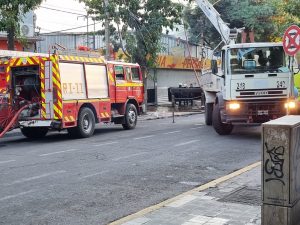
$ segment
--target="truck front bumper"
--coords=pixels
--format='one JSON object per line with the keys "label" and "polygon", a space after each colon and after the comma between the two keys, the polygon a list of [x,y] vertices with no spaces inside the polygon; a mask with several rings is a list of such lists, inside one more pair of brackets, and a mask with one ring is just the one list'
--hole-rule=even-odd
{"label": "truck front bumper", "polygon": [[276,100],[252,101],[238,101],[236,105],[232,104],[228,101],[225,101],[224,107],[221,111],[221,116],[222,122],[235,124],[233,123],[263,123],[283,116],[287,114],[287,110],[285,106],[287,100],[285,99]]}

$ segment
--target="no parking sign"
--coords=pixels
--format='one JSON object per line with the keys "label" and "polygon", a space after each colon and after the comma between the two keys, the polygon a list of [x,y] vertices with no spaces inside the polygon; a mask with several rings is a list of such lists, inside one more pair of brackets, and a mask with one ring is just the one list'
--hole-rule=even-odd
{"label": "no parking sign", "polygon": [[294,25],[291,25],[285,32],[283,38],[283,47],[285,52],[290,56],[294,56],[300,49],[300,29],[298,26]]}

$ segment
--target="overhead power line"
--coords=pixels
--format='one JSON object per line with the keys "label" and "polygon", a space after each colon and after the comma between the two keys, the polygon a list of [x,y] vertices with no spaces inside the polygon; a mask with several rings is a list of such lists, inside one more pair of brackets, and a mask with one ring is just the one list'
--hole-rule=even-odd
{"label": "overhead power line", "polygon": [[86,14],[82,14],[68,11],[57,9],[44,6],[40,6],[40,8],[42,8],[55,11],[60,12],[67,13],[75,15],[84,16],[86,16]]}
{"label": "overhead power line", "polygon": [[41,6],[53,8],[55,9],[66,10],[70,12],[79,13],[86,13],[86,10],[79,10],[71,8],[63,7],[61,6],[57,6],[49,4],[42,4]]}
{"label": "overhead power line", "polygon": [[[87,25],[83,25],[85,26],[81,26],[70,28],[57,31],[54,31],[45,33],[41,33],[41,35],[46,34],[60,33],[61,32],[73,30],[81,28],[83,28],[87,27]],[[95,24],[88,24],[88,26],[93,26]],[[98,23],[94,23],[97,24],[102,23],[100,22],[96,22]]]}

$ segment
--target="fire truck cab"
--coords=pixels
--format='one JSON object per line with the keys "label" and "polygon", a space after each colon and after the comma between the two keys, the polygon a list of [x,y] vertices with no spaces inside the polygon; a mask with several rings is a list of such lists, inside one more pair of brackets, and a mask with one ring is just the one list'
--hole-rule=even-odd
{"label": "fire truck cab", "polygon": [[[16,120],[8,130],[19,127],[25,136],[31,138],[36,138],[45,136],[50,129],[58,130],[67,129],[69,134],[74,137],[85,138],[93,135],[96,123],[110,123],[121,124],[126,129],[131,129],[135,128],[137,121],[137,117],[141,112],[144,95],[144,89],[141,70],[138,64],[118,62],[106,61],[102,58],[96,58],[61,55],[55,55],[43,56],[21,57],[12,58],[7,62],[5,71],[7,88],[5,94],[2,94],[2,98],[7,98],[10,106],[18,115]],[[8,123],[1,122],[1,111],[0,114],[0,127],[2,131],[7,128]]]}

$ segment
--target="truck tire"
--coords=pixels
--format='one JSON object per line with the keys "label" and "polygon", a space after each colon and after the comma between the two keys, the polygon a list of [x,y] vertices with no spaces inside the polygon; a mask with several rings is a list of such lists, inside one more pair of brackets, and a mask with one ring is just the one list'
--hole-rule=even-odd
{"label": "truck tire", "polygon": [[85,107],[81,109],[79,113],[78,122],[76,127],[70,128],[68,130],[69,135],[76,138],[87,138],[93,135],[95,128],[95,117],[93,111],[89,108]]}
{"label": "truck tire", "polygon": [[134,104],[129,104],[131,103],[127,104],[125,114],[125,122],[126,123],[122,124],[123,128],[127,130],[132,129],[134,129],[136,127],[137,119],[137,110]]}
{"label": "truck tire", "polygon": [[210,126],[211,124],[212,126],[212,121],[213,107],[213,103],[205,103],[205,124]]}
{"label": "truck tire", "polygon": [[213,107],[212,124],[216,132],[220,135],[227,135],[231,133],[233,129],[233,125],[232,124],[228,124],[222,123],[221,119],[220,112],[219,104],[215,104],[214,109]]}
{"label": "truck tire", "polygon": [[25,137],[33,139],[37,138],[41,138],[45,137],[48,132],[48,128],[46,127],[23,127],[22,129],[21,127],[21,132]]}

